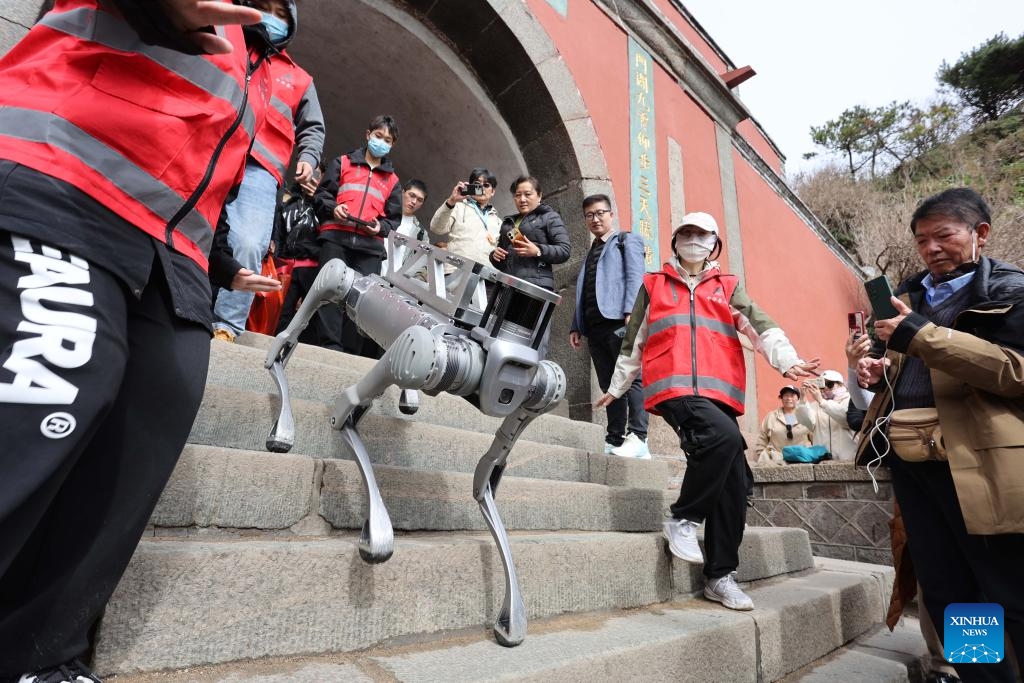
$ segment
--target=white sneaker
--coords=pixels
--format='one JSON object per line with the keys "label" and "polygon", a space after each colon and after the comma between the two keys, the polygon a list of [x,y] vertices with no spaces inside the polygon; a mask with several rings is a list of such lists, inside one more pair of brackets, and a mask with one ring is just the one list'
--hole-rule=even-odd
{"label": "white sneaker", "polygon": [[611,453],[617,456],[621,457],[650,460],[651,454],[646,442],[638,437],[634,433],[629,433],[625,438],[622,445],[612,450]]}
{"label": "white sneaker", "polygon": [[704,563],[704,558],[697,540],[696,531],[698,527],[698,523],[683,519],[679,520],[671,519],[664,522],[663,529],[663,535],[667,539],[670,551],[675,556],[690,563]]}
{"label": "white sneaker", "polygon": [[606,442],[604,444],[604,454],[607,455],[613,454],[614,449],[617,447],[610,443]]}
{"label": "white sneaker", "polygon": [[704,596],[710,600],[722,603],[725,607],[735,610],[753,610],[754,606],[751,598],[740,589],[735,580],[734,572],[716,579],[709,579],[704,588]]}

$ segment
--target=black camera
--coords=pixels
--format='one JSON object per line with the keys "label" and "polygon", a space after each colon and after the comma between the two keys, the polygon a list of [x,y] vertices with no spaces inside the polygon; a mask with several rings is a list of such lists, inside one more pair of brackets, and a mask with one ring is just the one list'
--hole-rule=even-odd
{"label": "black camera", "polygon": [[463,195],[476,196],[482,196],[484,193],[484,189],[481,183],[471,183],[466,186],[459,188],[459,193]]}

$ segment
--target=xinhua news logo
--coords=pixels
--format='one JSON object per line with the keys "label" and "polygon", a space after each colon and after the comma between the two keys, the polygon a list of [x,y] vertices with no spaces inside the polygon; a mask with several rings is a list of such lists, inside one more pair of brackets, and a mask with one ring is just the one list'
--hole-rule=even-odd
{"label": "xinhua news logo", "polygon": [[1004,647],[1004,611],[1000,605],[992,603],[953,603],[946,607],[944,617],[944,633],[943,644],[947,661],[954,664],[973,664],[998,663],[1005,657]]}

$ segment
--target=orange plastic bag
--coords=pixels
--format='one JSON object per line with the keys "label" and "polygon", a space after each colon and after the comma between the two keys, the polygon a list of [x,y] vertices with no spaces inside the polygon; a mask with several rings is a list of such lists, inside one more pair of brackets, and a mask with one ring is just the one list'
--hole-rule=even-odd
{"label": "orange plastic bag", "polygon": [[282,290],[271,292],[256,292],[252,304],[246,326],[246,330],[273,336],[276,332],[287,287],[290,282],[291,272],[291,265],[279,267],[272,256],[268,254],[263,260],[261,272],[263,276],[276,279],[282,282]]}

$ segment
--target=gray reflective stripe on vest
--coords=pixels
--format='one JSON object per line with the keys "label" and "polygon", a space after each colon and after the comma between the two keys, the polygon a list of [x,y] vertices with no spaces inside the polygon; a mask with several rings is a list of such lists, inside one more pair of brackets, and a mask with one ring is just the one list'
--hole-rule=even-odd
{"label": "gray reflective stripe on vest", "polygon": [[[0,107],[0,135],[35,143],[45,144],[63,151],[80,160],[116,187],[166,221],[174,215],[186,199],[125,157],[118,151],[93,137],[70,122],[52,113],[14,107]],[[197,245],[203,254],[208,254],[213,240],[213,228],[200,213],[193,208],[177,226],[177,230]]]}
{"label": "gray reflective stripe on vest", "polygon": [[[707,376],[697,376],[697,383],[698,390],[706,389],[724,394],[742,405],[745,400],[744,392],[738,387],[715,377]],[[693,386],[693,377],[689,375],[673,375],[643,387],[644,396],[649,399],[664,391],[675,388],[680,388],[692,390]]]}
{"label": "gray reflective stripe on vest", "polygon": [[[243,91],[238,82],[210,61],[163,47],[148,45],[142,42],[135,31],[124,21],[110,14],[86,8],[79,8],[61,13],[47,13],[38,23],[52,29],[120,51],[138,53],[150,59],[213,96],[230,102],[236,111],[242,106]],[[255,117],[248,106],[243,117],[243,124],[250,137],[255,133]]]}
{"label": "gray reflective stripe on vest", "polygon": [[352,191],[361,193],[365,192],[370,195],[383,202],[384,198],[380,191],[376,188],[371,186],[368,188],[366,184],[360,183],[347,183],[339,187],[339,194],[348,191]]}
{"label": "gray reflective stripe on vest", "polygon": [[[647,334],[649,338],[674,326],[690,326],[690,314],[673,314],[659,319],[650,323]],[[728,337],[734,338],[738,337],[734,323],[725,323],[716,319],[696,315],[695,319],[697,327],[703,327]]]}
{"label": "gray reflective stripe on vest", "polygon": [[271,105],[291,123],[294,125],[292,108],[287,103],[275,96],[273,96],[270,101]]}
{"label": "gray reflective stripe on vest", "polygon": [[283,177],[287,168],[286,162],[283,162],[270,152],[270,150],[263,145],[258,138],[254,141],[252,151],[257,153],[269,162],[274,165],[279,174]]}

